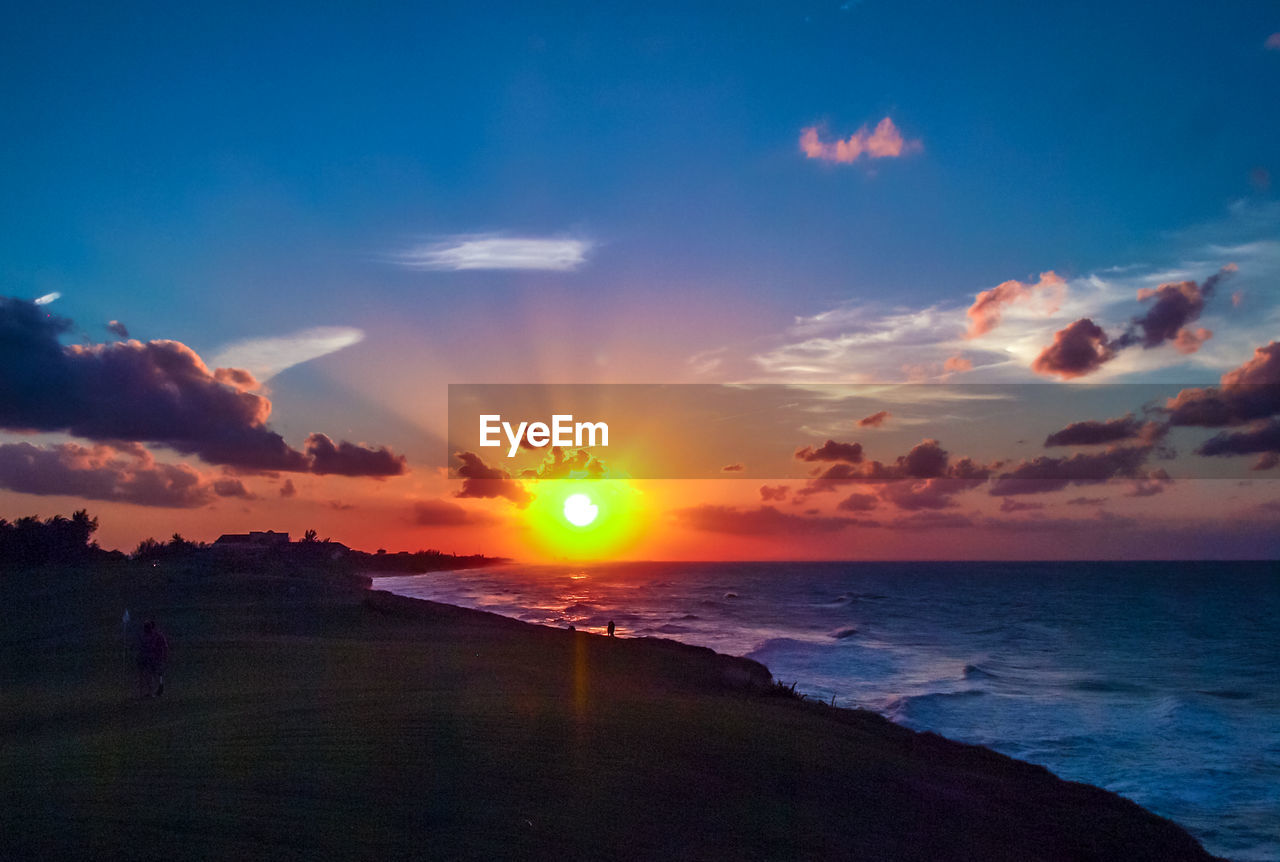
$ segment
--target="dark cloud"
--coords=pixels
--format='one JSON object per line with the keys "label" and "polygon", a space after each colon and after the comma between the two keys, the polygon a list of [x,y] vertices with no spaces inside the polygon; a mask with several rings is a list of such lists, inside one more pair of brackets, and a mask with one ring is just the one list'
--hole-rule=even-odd
{"label": "dark cloud", "polygon": [[1086,375],[1095,371],[1116,356],[1104,331],[1089,318],[1082,318],[1055,333],[1053,343],[1042,351],[1032,363],[1032,370],[1040,374],[1070,379]]}
{"label": "dark cloud", "polygon": [[781,501],[786,498],[789,490],[788,486],[782,485],[772,486],[762,485],[759,490],[762,501]]}
{"label": "dark cloud", "polygon": [[121,338],[126,339],[130,337],[127,327],[118,320],[111,320],[104,326],[107,330]]}
{"label": "dark cloud", "polygon": [[[1164,410],[1168,415],[1170,424],[1177,426],[1217,427],[1241,425],[1280,413],[1280,341],[1275,341],[1256,349],[1253,357],[1239,367],[1222,375],[1220,387],[1185,389],[1166,403]],[[1231,454],[1224,450],[1222,454]]]}
{"label": "dark cloud", "polygon": [[1261,454],[1260,456],[1251,468],[1251,470],[1258,471],[1270,470],[1280,464],[1280,452],[1271,451]]}
{"label": "dark cloud", "polygon": [[387,447],[370,448],[345,441],[335,444],[328,436],[321,433],[312,433],[306,440],[305,448],[307,456],[311,459],[311,472],[322,475],[331,474],[350,476],[384,477],[403,474],[406,469],[406,458],[392,453]]}
{"label": "dark cloud", "polygon": [[1141,440],[1145,442],[1151,442],[1163,436],[1168,427],[1158,422],[1147,422],[1136,418],[1131,414],[1120,418],[1101,421],[1090,420],[1073,423],[1060,430],[1049,435],[1044,442],[1044,446],[1100,445],[1129,440]]}
{"label": "dark cloud", "polygon": [[742,472],[745,468],[743,463],[733,463],[724,466],[721,468],[721,472]]}
{"label": "dark cloud", "polygon": [[906,481],[887,484],[880,489],[880,498],[903,510],[913,511],[926,509],[931,510],[950,508],[956,505],[951,497],[967,488],[967,483],[958,480],[940,479],[936,478],[920,481]]}
{"label": "dark cloud", "polygon": [[532,498],[519,481],[512,479],[509,473],[503,469],[487,466],[478,455],[469,451],[455,453],[456,458],[462,462],[462,466],[458,468],[457,473],[464,480],[462,488],[454,494],[455,497],[496,498],[506,498],[520,508],[526,507]]}
{"label": "dark cloud", "polygon": [[279,490],[280,496],[284,498],[291,498],[296,496],[297,491],[291,479],[287,479],[281,486]]}
{"label": "dark cloud", "polygon": [[678,521],[693,529],[706,532],[745,536],[812,534],[835,532],[859,523],[853,519],[799,515],[781,512],[772,506],[762,505],[754,509],[741,509],[725,506],[708,504],[677,510],[673,514]]}
{"label": "dark cloud", "polygon": [[0,487],[16,492],[41,495],[62,495],[156,507],[195,508],[209,504],[219,492],[195,470],[188,466],[158,463],[139,447],[85,446],[69,443],[44,448],[25,443],[0,444]]}
{"label": "dark cloud", "polygon": [[860,419],[857,423],[858,427],[881,427],[884,423],[892,414],[888,411],[882,410]]}
{"label": "dark cloud", "polygon": [[881,497],[901,508],[938,508],[951,504],[945,498],[981,484],[991,475],[991,468],[964,457],[951,464],[948,453],[936,440],[926,439],[889,464],[875,461],[858,464],[837,463],[817,473],[797,493],[798,498],[834,490],[841,486],[853,483],[897,483],[881,491]]}
{"label": "dark cloud", "polygon": [[990,488],[989,493],[994,496],[1003,496],[1058,491],[1070,485],[1095,484],[1114,478],[1147,478],[1142,468],[1152,450],[1150,446],[1118,446],[1100,453],[1078,453],[1071,456],[1054,458],[1041,456],[1029,461],[1022,461],[1011,470],[1000,475]]}
{"label": "dark cloud", "polygon": [[878,504],[878,498],[874,495],[868,494],[854,493],[842,500],[836,505],[836,509],[840,511],[856,512],[869,511],[874,510]]}
{"label": "dark cloud", "polygon": [[214,493],[220,497],[231,497],[249,500],[257,499],[256,495],[250,492],[240,479],[230,477],[215,479],[212,484]]}
{"label": "dark cloud", "polygon": [[1124,529],[1136,527],[1138,523],[1135,519],[1099,510],[1093,517],[1083,518],[1059,518],[1033,517],[1017,519],[988,518],[984,520],[983,525],[991,528],[1005,530],[1068,533],[1095,533],[1101,530]]}
{"label": "dark cloud", "polygon": [[1074,505],[1078,506],[1087,505],[1101,505],[1108,501],[1106,497],[1086,497],[1082,496],[1066,501],[1066,505]]}
{"label": "dark cloud", "polygon": [[850,464],[859,464],[863,459],[863,446],[859,443],[842,443],[829,439],[818,449],[808,445],[795,450],[794,457],[799,460],[809,462],[842,462]]}
{"label": "dark cloud", "polygon": [[[135,341],[63,346],[58,339],[71,328],[70,321],[47,314],[30,302],[0,297],[0,427],[19,430],[63,431],[97,441],[139,441],[162,445],[211,463],[252,471],[308,472],[313,466],[313,459],[294,449],[266,425],[271,411],[270,400],[245,388],[257,385],[249,374],[231,369],[211,372],[195,352],[177,341]],[[358,446],[337,462],[352,470],[352,456],[378,470],[374,475],[389,475],[384,458],[362,456]]]}
{"label": "dark cloud", "polygon": [[1145,315],[1133,319],[1127,329],[1112,345],[1117,351],[1139,343],[1145,349],[1155,348],[1172,339],[1179,339],[1182,352],[1192,352],[1212,334],[1207,330],[1198,330],[1195,334],[1183,328],[1200,317],[1207,300],[1214,294],[1218,284],[1237,270],[1234,264],[1229,264],[1198,285],[1192,281],[1166,283],[1152,289],[1139,290],[1139,301],[1156,300]]}
{"label": "dark cloud", "polygon": [[1205,442],[1196,450],[1197,454],[1209,456],[1280,453],[1280,420],[1272,419],[1247,430],[1238,432],[1221,432]]}
{"label": "dark cloud", "polygon": [[329,507],[337,511],[348,511],[357,508],[354,504],[349,504],[339,500],[332,500],[328,502]]}
{"label": "dark cloud", "polygon": [[414,524],[421,526],[459,526],[491,523],[497,520],[486,514],[474,513],[459,505],[445,500],[433,499],[414,502],[412,509],[411,519]]}

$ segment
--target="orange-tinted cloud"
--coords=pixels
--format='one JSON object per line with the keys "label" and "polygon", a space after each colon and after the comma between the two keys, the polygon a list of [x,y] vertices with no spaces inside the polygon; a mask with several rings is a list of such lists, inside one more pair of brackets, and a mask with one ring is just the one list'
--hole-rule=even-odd
{"label": "orange-tinted cloud", "polygon": [[770,486],[768,485],[762,485],[759,489],[761,500],[766,502],[771,501],[781,501],[785,499],[790,489],[785,485]]}
{"label": "orange-tinted cloud", "polygon": [[245,486],[235,478],[221,478],[211,481],[188,465],[159,463],[142,447],[136,444],[83,446],[71,443],[42,447],[23,442],[0,445],[0,487],[16,492],[39,495],[66,495],[145,506],[179,508],[195,508],[206,505],[219,497],[253,498]]}
{"label": "orange-tinted cloud", "polygon": [[965,337],[972,339],[991,331],[999,323],[1004,308],[1017,301],[1028,299],[1037,294],[1046,295],[1048,302],[1047,313],[1053,314],[1061,304],[1066,292],[1066,281],[1052,271],[1041,273],[1039,281],[1035,283],[1024,283],[1017,280],[1009,280],[977,294],[974,302],[966,313],[970,320],[970,325]]}
{"label": "orange-tinted cloud", "polygon": [[1173,344],[1178,351],[1185,354],[1195,353],[1213,334],[1211,330],[1200,326],[1194,330],[1183,328],[1179,330],[1173,340]]}
{"label": "orange-tinted cloud", "polygon": [[462,463],[457,472],[463,479],[463,487],[453,495],[460,498],[474,497],[479,498],[506,498],[520,508],[526,507],[533,498],[519,481],[513,479],[506,470],[487,465],[477,454],[464,450],[455,455]]}
{"label": "orange-tinted cloud", "polygon": [[966,372],[972,370],[973,364],[971,360],[958,354],[947,358],[944,362],[944,371],[952,373],[957,373]]}
{"label": "orange-tinted cloud", "polygon": [[821,141],[819,126],[806,127],[801,131],[799,146],[807,158],[846,164],[854,163],[864,156],[870,159],[898,157],[922,149],[922,144],[918,139],[906,141],[890,117],[884,117],[870,133],[865,125],[847,139],[830,142]]}
{"label": "orange-tinted cloud", "polygon": [[890,411],[882,410],[860,419],[857,424],[860,427],[881,427],[884,423],[891,415]]}
{"label": "orange-tinted cloud", "polygon": [[726,465],[721,468],[721,472],[729,473],[732,472],[742,472],[745,468],[744,464],[740,463],[732,463]]}

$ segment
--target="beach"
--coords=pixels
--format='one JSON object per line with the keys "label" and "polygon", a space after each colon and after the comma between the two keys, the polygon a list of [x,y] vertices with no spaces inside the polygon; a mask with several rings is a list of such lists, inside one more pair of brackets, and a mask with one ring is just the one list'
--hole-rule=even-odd
{"label": "beach", "polygon": [[[116,568],[9,573],[3,582],[3,819],[0,824],[11,858],[487,858],[1212,859],[1182,828],[1110,792],[1057,779],[1044,768],[893,724],[873,712],[830,708],[772,685],[762,664],[670,642],[573,632],[369,590],[360,578],[298,574],[257,575]],[[173,646],[167,688],[160,699],[138,699],[120,625],[126,606],[135,620],[154,616]]]}

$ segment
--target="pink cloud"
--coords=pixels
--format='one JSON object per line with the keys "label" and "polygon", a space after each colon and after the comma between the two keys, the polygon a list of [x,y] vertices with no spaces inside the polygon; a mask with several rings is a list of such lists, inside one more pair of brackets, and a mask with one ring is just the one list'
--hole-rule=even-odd
{"label": "pink cloud", "polygon": [[1194,330],[1187,328],[1180,329],[1173,340],[1173,344],[1178,351],[1185,354],[1195,353],[1205,341],[1212,337],[1212,331],[1206,328],[1200,327]]}
{"label": "pink cloud", "polygon": [[882,410],[867,416],[859,420],[857,424],[860,427],[880,427],[892,414],[888,411]]}
{"label": "pink cloud", "polygon": [[847,139],[830,142],[822,141],[818,125],[807,127],[801,131],[799,146],[807,158],[846,164],[854,163],[864,156],[869,159],[897,157],[923,149],[919,139],[905,140],[891,118],[885,116],[870,133],[865,125]]}
{"label": "pink cloud", "polygon": [[1264,42],[1264,48],[1270,50],[1275,50],[1280,51],[1280,32],[1277,32],[1270,35]]}
{"label": "pink cloud", "polygon": [[1037,283],[1024,283],[1017,280],[1008,280],[992,288],[978,293],[973,304],[966,312],[971,321],[966,337],[971,339],[986,334],[998,325],[1005,307],[1017,301],[1032,298],[1036,293],[1046,294],[1048,302],[1046,312],[1052,314],[1059,308],[1066,292],[1066,281],[1052,271],[1045,271]]}
{"label": "pink cloud", "polygon": [[943,367],[946,372],[955,373],[966,372],[973,369],[973,364],[971,360],[958,354],[945,359]]}

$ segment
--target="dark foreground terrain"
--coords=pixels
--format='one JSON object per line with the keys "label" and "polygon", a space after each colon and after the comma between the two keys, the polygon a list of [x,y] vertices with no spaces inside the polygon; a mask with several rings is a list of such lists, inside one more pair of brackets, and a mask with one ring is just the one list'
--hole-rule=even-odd
{"label": "dark foreground terrain", "polygon": [[[1190,860],[1212,858],[1181,828],[1112,793],[1058,779],[1045,770],[979,748],[900,728],[874,714],[803,702],[772,686],[762,665],[664,641],[622,640],[532,626],[490,615],[368,591],[348,577],[311,575],[252,576],[118,566],[11,573],[0,577],[0,853],[4,859],[304,859],[337,858],[756,859]],[[132,659],[122,656],[121,615],[127,606],[136,622],[155,616],[173,644],[169,686],[161,699],[137,699]]]}

